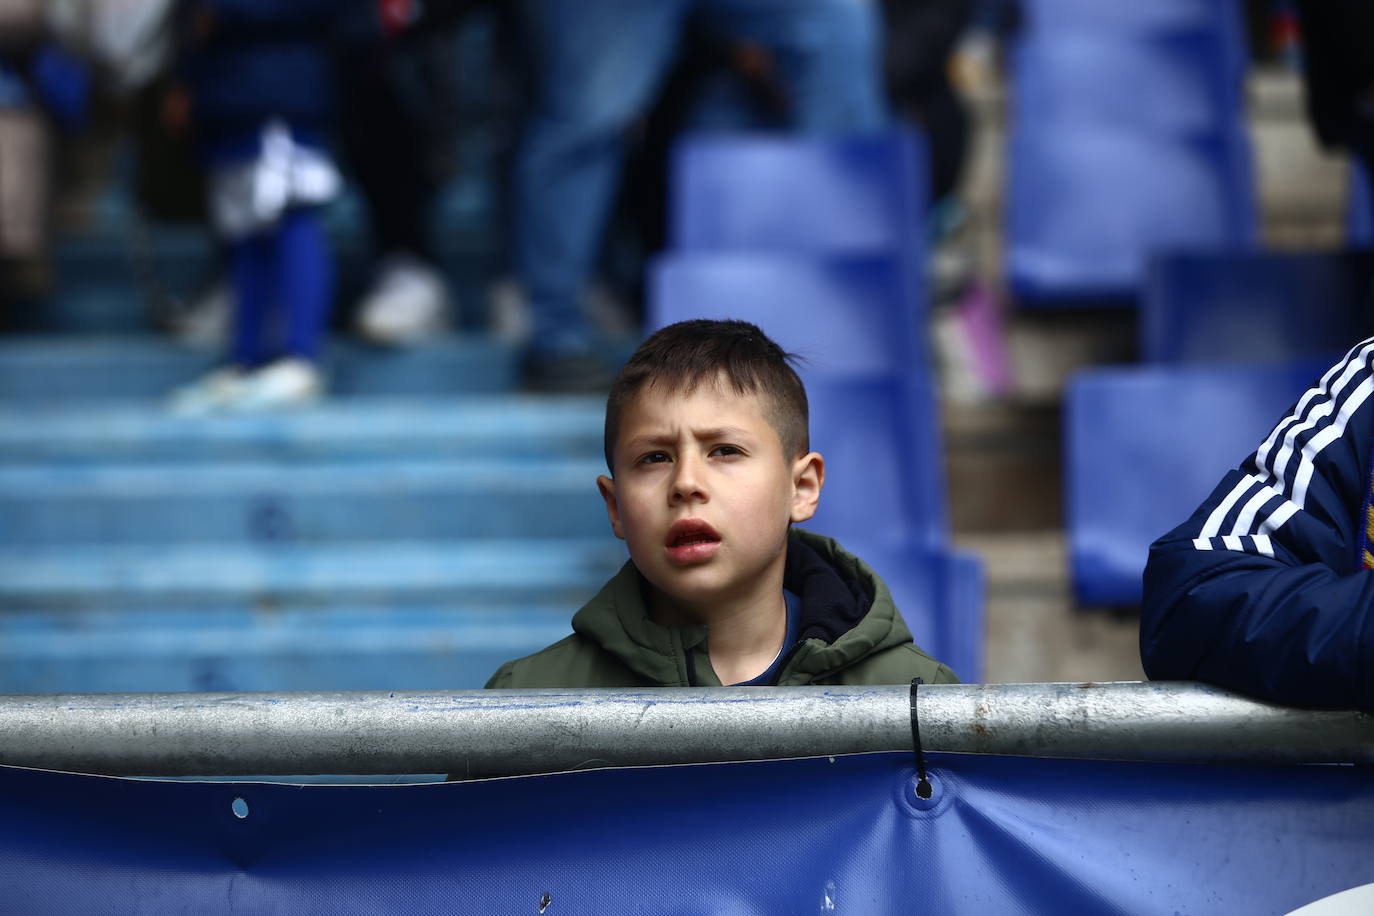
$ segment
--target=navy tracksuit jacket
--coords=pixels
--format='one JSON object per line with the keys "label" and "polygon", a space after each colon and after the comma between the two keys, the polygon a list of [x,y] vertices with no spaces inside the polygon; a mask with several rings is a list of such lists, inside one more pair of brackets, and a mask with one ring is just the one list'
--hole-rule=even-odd
{"label": "navy tracksuit jacket", "polygon": [[1374,340],[1359,343],[1307,391],[1238,470],[1230,471],[1191,518],[1152,545],[1145,574],[1141,629],[1142,660],[1150,678],[1201,680],[1284,704],[1374,708],[1374,516],[1370,504],[1374,434]]}

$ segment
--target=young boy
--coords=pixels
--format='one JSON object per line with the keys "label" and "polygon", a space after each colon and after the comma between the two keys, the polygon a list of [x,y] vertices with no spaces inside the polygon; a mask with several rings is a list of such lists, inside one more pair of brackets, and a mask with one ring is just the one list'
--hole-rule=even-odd
{"label": "young boy", "polygon": [[814,515],[824,481],[824,460],[809,449],[807,395],[786,354],[756,327],[741,321],[680,322],[655,333],[638,349],[614,381],[607,403],[604,446],[610,475],[597,478],[614,534],[627,542],[631,560],[572,620],[574,634],[538,653],[503,665],[486,685],[491,688],[855,684],[903,684],[919,676],[929,683],[956,682],[955,674],[914,645],[885,585],[871,570],[828,538],[791,528]]}

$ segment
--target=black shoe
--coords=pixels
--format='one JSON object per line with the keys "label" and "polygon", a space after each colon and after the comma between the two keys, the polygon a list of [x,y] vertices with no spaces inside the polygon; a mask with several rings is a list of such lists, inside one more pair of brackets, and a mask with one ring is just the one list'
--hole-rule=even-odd
{"label": "black shoe", "polygon": [[615,376],[604,358],[591,351],[577,351],[566,353],[553,353],[530,351],[524,358],[522,366],[522,384],[526,391],[545,393],[604,393],[608,390]]}

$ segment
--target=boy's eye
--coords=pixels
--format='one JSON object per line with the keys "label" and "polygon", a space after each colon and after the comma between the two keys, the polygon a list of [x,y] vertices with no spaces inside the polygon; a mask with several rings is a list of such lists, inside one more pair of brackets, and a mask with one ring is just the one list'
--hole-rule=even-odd
{"label": "boy's eye", "polygon": [[669,461],[670,459],[666,452],[658,451],[648,453],[642,456],[637,463],[642,464],[660,463]]}
{"label": "boy's eye", "polygon": [[732,445],[720,445],[711,450],[710,456],[725,456],[740,455],[744,454],[740,448]]}

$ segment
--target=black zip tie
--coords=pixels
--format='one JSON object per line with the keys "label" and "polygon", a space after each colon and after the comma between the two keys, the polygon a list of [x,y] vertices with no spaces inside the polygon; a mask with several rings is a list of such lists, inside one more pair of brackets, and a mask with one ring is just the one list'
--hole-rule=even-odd
{"label": "black zip tie", "polygon": [[917,796],[924,800],[931,798],[933,790],[927,774],[925,760],[920,737],[918,710],[918,688],[924,683],[923,678],[917,677],[912,680],[910,690],[910,713],[912,737],[916,771],[918,779],[916,789]]}

